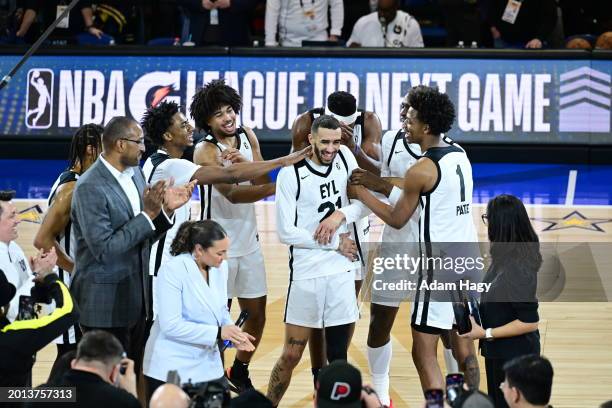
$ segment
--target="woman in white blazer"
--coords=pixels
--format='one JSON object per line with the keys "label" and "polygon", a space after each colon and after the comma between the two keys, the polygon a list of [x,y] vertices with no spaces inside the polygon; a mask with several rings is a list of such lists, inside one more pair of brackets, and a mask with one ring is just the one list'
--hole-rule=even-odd
{"label": "woman in white blazer", "polygon": [[171,253],[174,257],[161,268],[157,277],[156,301],[158,305],[158,314],[145,347],[143,370],[147,384],[148,400],[157,387],[166,382],[168,371],[177,370],[182,382],[190,380],[195,383],[222,378],[224,374],[223,366],[218,346],[219,340],[230,340],[238,350],[252,351],[254,338],[233,324],[227,306],[227,281],[228,277],[226,257],[229,241],[226,233],[218,223],[210,220],[203,221],[187,221],[181,225],[171,247]]}

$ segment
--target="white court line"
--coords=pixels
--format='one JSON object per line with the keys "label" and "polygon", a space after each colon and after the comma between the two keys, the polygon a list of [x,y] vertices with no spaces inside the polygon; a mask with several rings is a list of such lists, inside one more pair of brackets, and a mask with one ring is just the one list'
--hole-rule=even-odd
{"label": "white court line", "polygon": [[566,193],[566,198],[565,205],[568,206],[572,206],[573,204],[576,186],[577,176],[577,170],[570,170],[568,179],[568,183]]}

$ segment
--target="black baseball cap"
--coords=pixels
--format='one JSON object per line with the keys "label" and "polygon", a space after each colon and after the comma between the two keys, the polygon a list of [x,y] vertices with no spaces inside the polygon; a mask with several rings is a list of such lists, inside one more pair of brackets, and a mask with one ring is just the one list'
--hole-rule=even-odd
{"label": "black baseball cap", "polygon": [[317,386],[316,407],[321,408],[352,407],[357,408],[361,408],[361,401],[362,379],[360,371],[344,360],[336,360],[327,366],[321,369],[318,376]]}
{"label": "black baseball cap", "polygon": [[9,303],[15,295],[16,289],[14,285],[8,281],[3,271],[0,268],[0,306],[3,306]]}

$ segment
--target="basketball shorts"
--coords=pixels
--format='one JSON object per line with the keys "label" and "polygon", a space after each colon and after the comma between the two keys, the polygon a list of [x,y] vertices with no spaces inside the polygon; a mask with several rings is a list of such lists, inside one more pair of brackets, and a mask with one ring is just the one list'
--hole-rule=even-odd
{"label": "basketball shorts", "polygon": [[267,295],[267,286],[265,268],[263,256],[260,248],[251,253],[240,257],[228,258],[228,282],[227,286],[228,294],[228,299],[236,298],[247,298],[245,299],[258,298]]}
{"label": "basketball shorts", "polygon": [[286,303],[284,322],[302,327],[319,328],[338,326],[355,322],[359,315],[354,283],[355,271],[351,270],[346,272],[315,278],[294,281],[290,282]]}
{"label": "basketball shorts", "polygon": [[453,328],[454,320],[454,312],[451,302],[413,302],[411,308],[411,325],[415,330],[423,332],[436,334],[440,330],[449,330]]}

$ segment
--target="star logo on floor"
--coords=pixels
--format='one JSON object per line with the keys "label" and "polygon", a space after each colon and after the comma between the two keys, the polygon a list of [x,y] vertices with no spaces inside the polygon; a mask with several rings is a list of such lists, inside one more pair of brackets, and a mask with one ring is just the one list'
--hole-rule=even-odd
{"label": "star logo on floor", "polygon": [[576,228],[599,232],[607,232],[598,225],[600,224],[612,222],[612,218],[589,218],[585,216],[578,211],[574,211],[562,218],[530,218],[534,221],[550,223],[542,232],[560,230],[565,229]]}
{"label": "star logo on floor", "polygon": [[42,221],[41,214],[42,216],[43,212],[39,205],[34,205],[23,210],[19,212],[19,217],[21,221],[25,221],[40,224]]}

